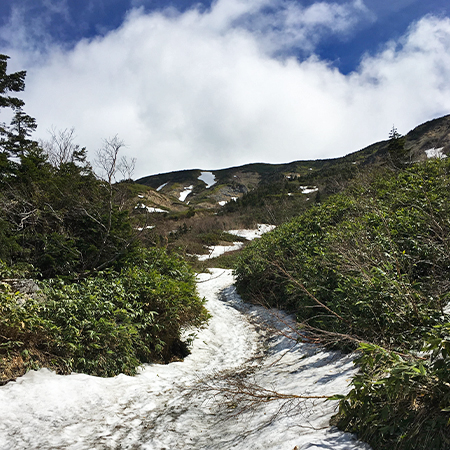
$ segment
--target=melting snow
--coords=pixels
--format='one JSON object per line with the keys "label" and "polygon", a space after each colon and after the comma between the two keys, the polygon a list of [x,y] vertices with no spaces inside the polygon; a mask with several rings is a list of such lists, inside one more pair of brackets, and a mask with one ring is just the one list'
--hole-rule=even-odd
{"label": "melting snow", "polygon": [[156,227],[154,226],[147,226],[145,227],[138,227],[137,230],[139,231],[143,231],[145,229],[152,229]]}
{"label": "melting snow", "polygon": [[205,182],[207,186],[206,187],[207,189],[214,185],[216,183],[216,179],[213,173],[211,172],[201,172],[201,175],[197,178],[200,180]]}
{"label": "melting snow", "polygon": [[447,158],[447,155],[444,154],[442,150],[443,150],[443,146],[442,148],[432,148],[428,150],[425,150],[425,152],[427,156],[427,158],[435,158],[442,159]]}
{"label": "melting snow", "polygon": [[185,187],[183,191],[181,192],[179,196],[179,200],[184,202],[186,198],[192,191],[194,187],[192,184],[191,186]]}
{"label": "melting snow", "polygon": [[135,209],[145,209],[150,213],[166,213],[169,211],[161,209],[160,208],[150,207],[143,204],[137,204],[139,205],[135,206]]}
{"label": "melting snow", "polygon": [[168,182],[165,183],[159,186],[156,190],[159,191],[163,189],[168,183]]}
{"label": "melting snow", "polygon": [[208,259],[215,258],[227,252],[238,250],[243,247],[243,243],[241,242],[234,242],[233,245],[225,246],[219,246],[221,245],[208,247],[209,251],[209,253],[204,255],[197,255],[198,260],[200,261],[204,261]]}
{"label": "melting snow", "polygon": [[271,231],[275,228],[275,225],[263,224],[258,224],[256,229],[233,230],[229,230],[228,233],[233,234],[237,236],[243,237],[249,240],[253,240],[252,239],[261,237],[264,233]]}
{"label": "melting snow", "polygon": [[[243,303],[234,291],[232,273],[228,270],[213,269],[210,274],[199,274],[198,294],[207,298],[207,307],[212,315],[209,326],[198,332],[190,354],[184,361],[163,365],[145,365],[139,375],[132,377],[122,375],[107,379],[78,374],[59,376],[45,369],[34,371],[0,388],[0,449],[19,450],[62,448],[70,450],[89,449],[133,449],[154,450],[179,448],[190,450],[292,450],[296,445],[299,450],[369,450],[368,446],[358,441],[351,435],[329,427],[329,419],[336,409],[336,403],[319,400],[286,404],[279,414],[282,403],[276,401],[257,404],[249,410],[244,410],[222,391],[234,380],[241,380],[283,393],[320,396],[347,392],[349,379],[355,371],[351,358],[310,345],[300,344],[290,338],[293,322],[288,316]],[[236,373],[242,373],[239,378],[232,377]]]}
{"label": "melting snow", "polygon": [[[163,365],[144,365],[138,376],[132,377],[121,375],[108,379],[79,374],[60,376],[48,370],[31,371],[19,379],[0,388],[0,448],[6,450],[24,450],[48,448],[61,448],[72,450],[132,448],[146,450],[169,448],[181,448],[189,450],[291,450],[295,447],[299,450],[370,450],[369,446],[356,440],[353,435],[329,427],[329,420],[336,410],[336,402],[328,402],[321,399],[283,403],[278,401],[258,403],[248,410],[224,391],[237,380],[285,394],[320,396],[347,392],[349,381],[355,370],[351,357],[323,350],[316,346],[296,343],[294,319],[283,313],[245,304],[238,296],[233,285],[234,280],[231,270],[211,269],[211,274],[198,274],[198,293],[207,299],[207,307],[212,317],[207,327],[199,331],[192,345],[192,352],[184,361]],[[273,226],[260,224],[257,230],[233,230],[234,234],[251,239],[271,230]]]}
{"label": "melting snow", "polygon": [[[246,238],[248,240],[252,240],[259,237],[263,234],[274,229],[275,227],[274,225],[258,224],[256,229],[252,229],[230,230],[226,232],[238,236]],[[214,246],[208,247],[209,253],[205,255],[197,255],[198,261],[204,261],[208,259],[215,258],[227,252],[238,250],[242,248],[244,244],[241,242],[234,242],[233,245],[225,246]]]}
{"label": "melting snow", "polygon": [[239,198],[237,197],[231,197],[231,199],[227,201],[220,201],[217,203],[221,206],[224,206],[226,204],[230,201],[235,201]]}
{"label": "melting snow", "polygon": [[315,192],[319,190],[317,187],[309,188],[307,187],[309,186],[299,186],[299,188],[302,192],[303,194],[307,194]]}

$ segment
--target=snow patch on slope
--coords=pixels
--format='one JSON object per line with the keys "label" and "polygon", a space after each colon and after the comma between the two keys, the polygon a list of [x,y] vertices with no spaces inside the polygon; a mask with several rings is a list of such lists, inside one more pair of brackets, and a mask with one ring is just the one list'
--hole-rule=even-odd
{"label": "snow patch on slope", "polygon": [[238,250],[242,248],[244,243],[240,242],[234,242],[233,245],[226,246],[222,246],[220,245],[208,247],[209,251],[209,253],[204,255],[197,255],[198,260],[201,261],[206,261],[204,260],[215,258],[227,252]]}
{"label": "snow patch on slope", "polygon": [[217,203],[221,206],[224,206],[225,205],[231,201],[235,201],[239,198],[237,197],[231,197],[230,200],[226,201],[220,201]]}
{"label": "snow patch on slope", "polygon": [[159,186],[159,187],[155,190],[159,192],[160,191],[169,183],[167,182]]}
{"label": "snow patch on slope", "polygon": [[444,154],[442,150],[443,150],[443,147],[439,148],[432,148],[424,151],[426,152],[427,158],[432,158],[443,159],[447,158],[447,155]]}
{"label": "snow patch on slope", "polygon": [[316,192],[320,189],[316,188],[318,187],[308,188],[308,186],[299,186],[299,188],[303,194],[307,194],[311,193]]}
{"label": "snow patch on slope", "polygon": [[185,201],[187,196],[193,191],[194,186],[192,185],[191,185],[187,187],[184,187],[184,189],[179,195],[179,200],[183,202]]}
{"label": "snow patch on slope", "polygon": [[138,227],[137,230],[139,231],[143,231],[145,229],[153,229],[156,227],[154,226],[147,226],[145,227]]}
{"label": "snow patch on slope", "polygon": [[150,207],[143,204],[139,204],[135,206],[135,209],[146,209],[147,212],[152,213],[166,213],[169,211],[161,209],[160,208]]}
{"label": "snow patch on slope", "polygon": [[[236,236],[242,237],[248,240],[252,240],[260,237],[265,233],[274,229],[275,227],[274,225],[262,224],[258,224],[256,229],[229,230],[227,232]],[[220,245],[208,247],[210,253],[203,255],[197,255],[198,261],[206,261],[204,260],[215,258],[227,252],[238,250],[242,248],[244,244],[243,242],[233,242],[233,245],[223,246]]]}
{"label": "snow patch on slope", "polygon": [[206,189],[210,188],[212,186],[216,183],[216,179],[213,173],[211,172],[201,172],[201,175],[197,178],[200,180],[206,183]]}
{"label": "snow patch on slope", "polygon": [[248,240],[250,240],[261,237],[264,233],[271,231],[276,228],[275,225],[263,224],[258,224],[256,229],[231,230],[228,231],[228,233],[233,234],[237,236],[245,238]]}

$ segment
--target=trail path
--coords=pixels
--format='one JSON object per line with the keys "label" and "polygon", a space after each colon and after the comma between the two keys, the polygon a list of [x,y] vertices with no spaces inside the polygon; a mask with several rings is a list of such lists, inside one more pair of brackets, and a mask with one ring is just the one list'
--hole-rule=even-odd
{"label": "trail path", "polygon": [[[207,298],[212,318],[208,327],[198,332],[190,355],[184,361],[163,365],[146,365],[135,378],[122,375],[107,379],[78,374],[59,376],[47,370],[33,371],[18,380],[0,388],[0,450],[43,449],[137,449],[166,450],[179,449],[237,449],[292,450],[296,445],[298,449],[369,449],[349,435],[329,428],[328,421],[336,406],[335,402],[318,401],[314,403],[284,405],[283,414],[276,415],[283,403],[269,402],[257,405],[249,411],[241,411],[231,397],[205,389],[205,381],[214,387],[228,385],[224,372],[233,380],[242,379],[285,393],[320,395],[345,392],[354,368],[350,358],[334,353],[324,352],[312,346],[297,345],[289,338],[267,330],[263,323],[270,323],[283,329],[284,324],[262,309],[242,304],[232,285],[233,279],[230,271],[214,269],[211,274],[199,276],[199,293]],[[284,333],[289,334],[289,327],[285,327]],[[283,322],[288,323],[289,317],[284,317]]]}

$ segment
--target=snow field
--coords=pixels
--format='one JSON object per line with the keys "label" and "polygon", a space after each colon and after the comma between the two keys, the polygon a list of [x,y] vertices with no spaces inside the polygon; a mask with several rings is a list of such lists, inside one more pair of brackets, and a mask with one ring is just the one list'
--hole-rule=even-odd
{"label": "snow field", "polygon": [[242,380],[284,393],[326,395],[345,392],[354,369],[351,358],[323,351],[313,346],[295,343],[291,338],[293,320],[280,312],[277,316],[263,308],[243,304],[234,290],[232,273],[228,270],[212,269],[210,274],[199,274],[199,294],[207,298],[207,307],[212,315],[209,325],[198,332],[190,354],[184,361],[163,365],[145,365],[136,377],[121,375],[108,379],[79,374],[60,376],[45,369],[30,372],[16,381],[0,388],[0,446],[1,450],[42,449],[146,449],[157,450],[178,448],[218,450],[237,449],[292,450],[296,445],[298,449],[325,449],[352,450],[369,448],[354,440],[352,435],[329,429],[328,421],[336,406],[335,402],[314,401],[290,403],[276,416],[283,405],[278,402],[261,403],[246,411],[230,403],[231,398],[222,390],[235,380]]}
{"label": "snow field", "polygon": [[[257,229],[251,229],[231,230],[227,231],[228,233],[251,240],[261,237],[265,233],[274,229],[275,227],[274,225],[262,224],[258,224]],[[237,241],[239,242],[233,242],[233,245],[221,246],[222,245],[208,247],[210,253],[202,255],[197,255],[198,261],[206,261],[204,260],[215,258],[227,252],[233,251],[241,249],[244,245],[244,243]]]}
{"label": "snow field", "polygon": [[197,178],[202,181],[206,184],[206,189],[210,188],[212,186],[216,183],[216,178],[212,172],[201,172],[201,175]]}

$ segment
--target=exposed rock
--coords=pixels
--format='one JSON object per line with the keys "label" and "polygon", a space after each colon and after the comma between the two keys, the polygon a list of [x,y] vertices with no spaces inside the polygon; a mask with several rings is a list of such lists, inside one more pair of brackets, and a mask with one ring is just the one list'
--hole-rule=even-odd
{"label": "exposed rock", "polygon": [[22,294],[17,300],[17,302],[21,307],[29,298],[38,299],[43,299],[43,297],[40,293],[40,289],[36,282],[32,279],[5,279],[1,280],[2,285],[3,284],[9,285],[13,291]]}

